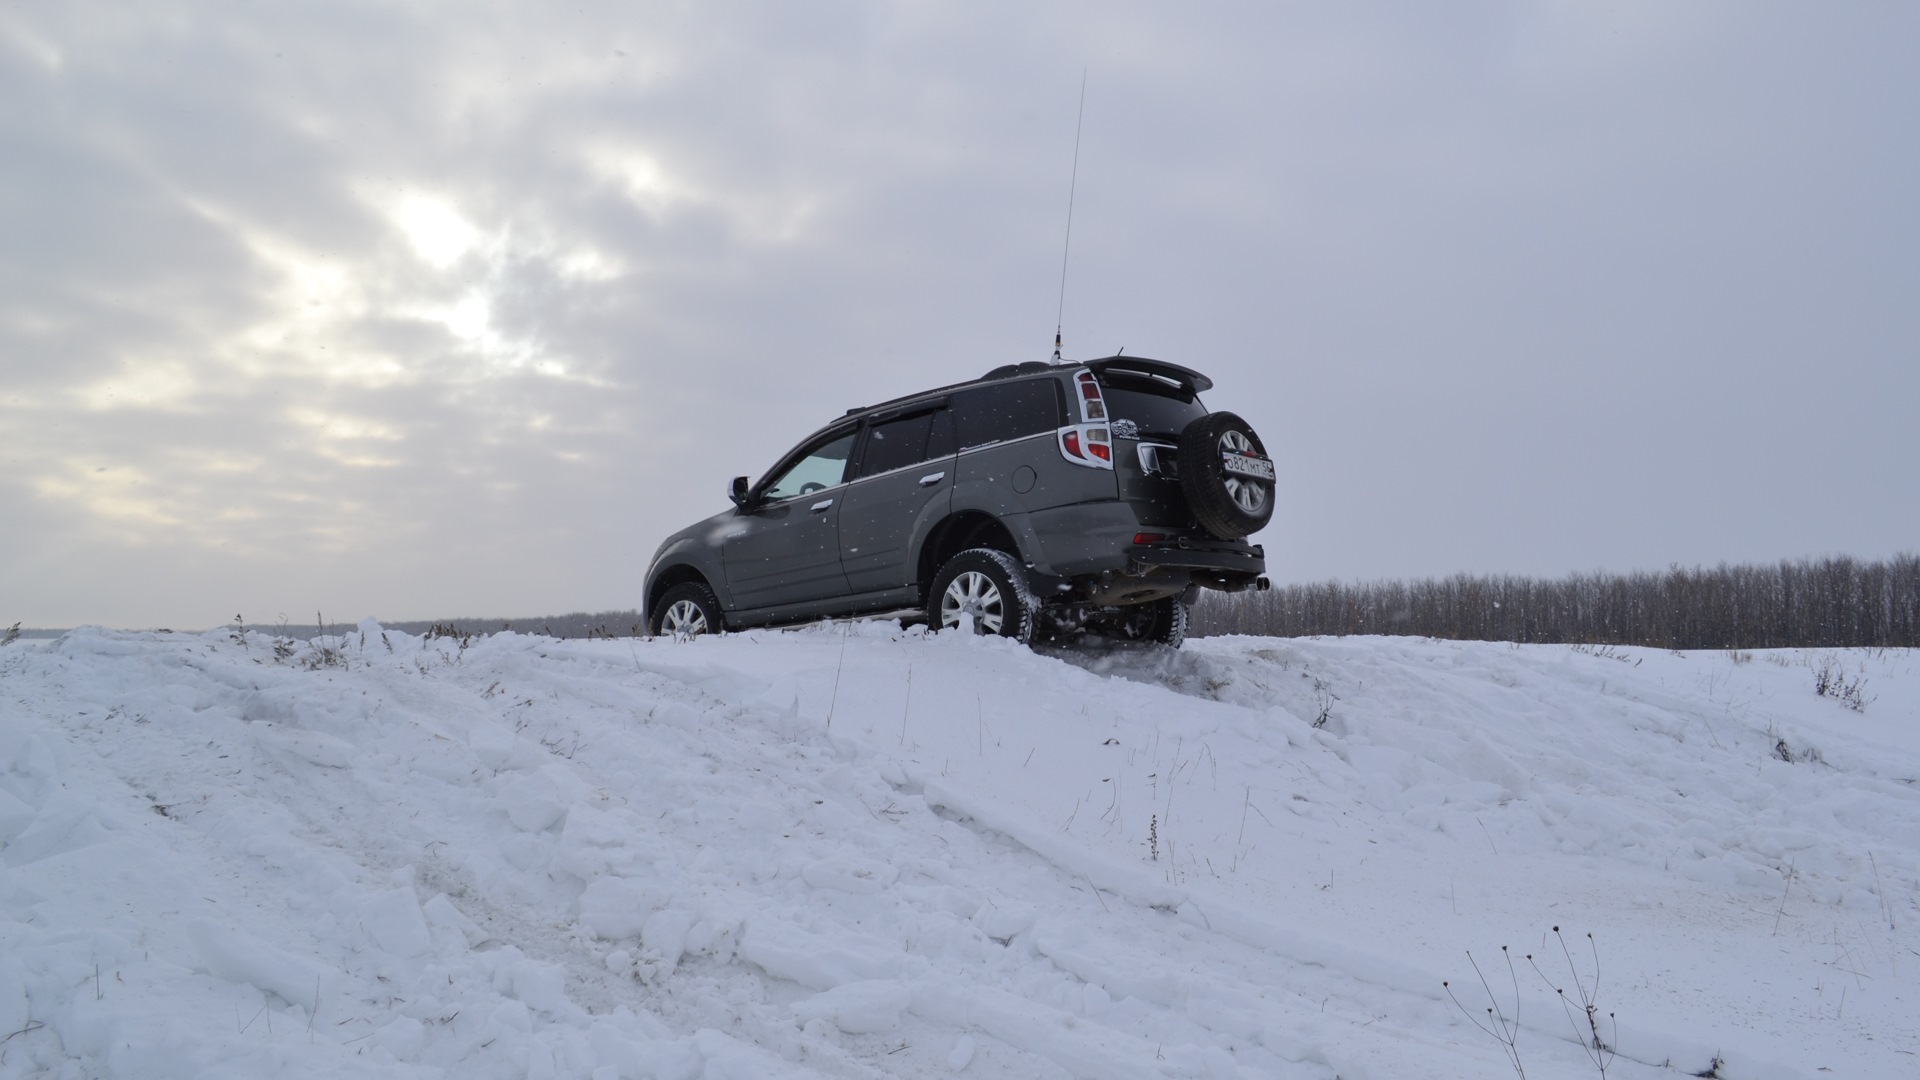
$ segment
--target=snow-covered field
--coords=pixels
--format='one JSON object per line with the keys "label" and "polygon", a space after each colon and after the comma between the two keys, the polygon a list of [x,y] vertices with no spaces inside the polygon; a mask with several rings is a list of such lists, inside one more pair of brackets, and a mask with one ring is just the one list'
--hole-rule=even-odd
{"label": "snow-covered field", "polygon": [[[1388,639],[1191,641],[1184,652],[1039,653],[991,640],[841,624],[689,642],[419,639],[368,625],[279,660],[264,637],[80,632],[0,650],[0,1077],[1533,1077],[1600,1075],[1550,985],[1595,996],[1611,1077],[1920,1077],[1920,657],[1911,652],[1677,653]],[[1863,679],[1864,714],[1813,692],[1823,662]]]}

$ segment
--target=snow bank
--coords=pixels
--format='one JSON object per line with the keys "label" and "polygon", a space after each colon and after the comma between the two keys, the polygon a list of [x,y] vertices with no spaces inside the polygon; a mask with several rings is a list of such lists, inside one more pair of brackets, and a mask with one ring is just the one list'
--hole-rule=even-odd
{"label": "snow bank", "polygon": [[[1500,1076],[1506,1053],[1449,1000],[1519,1018],[1517,1049],[1530,1076],[1597,1075],[1551,988],[1597,991],[1616,1078],[1701,1072],[1719,1055],[1724,1077],[1914,1076],[1920,897],[1920,676],[1913,653],[1681,654],[1380,639],[1196,641],[1183,651],[1035,652],[994,640],[901,633],[878,623],[678,642],[564,642],[524,636],[426,640],[367,626],[280,660],[262,640],[85,630],[0,651],[0,1076],[1235,1077]],[[1827,660],[1866,676],[1865,713],[1813,693],[1812,666]]]}

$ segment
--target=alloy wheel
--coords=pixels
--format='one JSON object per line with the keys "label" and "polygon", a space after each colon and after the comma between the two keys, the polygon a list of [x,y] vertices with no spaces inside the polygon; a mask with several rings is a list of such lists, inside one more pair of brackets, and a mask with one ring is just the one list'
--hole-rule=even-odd
{"label": "alloy wheel", "polygon": [[1000,590],[986,574],[976,571],[967,571],[955,577],[941,597],[940,626],[944,628],[961,626],[964,618],[972,617],[976,632],[999,634],[1003,626],[1004,604]]}
{"label": "alloy wheel", "polygon": [[[1258,515],[1266,504],[1267,488],[1259,482],[1245,479],[1229,474],[1223,482],[1230,498],[1247,515]],[[1222,454],[1231,454],[1259,456],[1259,452],[1243,432],[1235,430],[1229,430],[1222,433],[1219,441]]]}
{"label": "alloy wheel", "polygon": [[683,599],[672,604],[667,610],[661,624],[663,631],[676,637],[691,637],[706,633],[710,630],[705,615],[697,603],[691,600]]}

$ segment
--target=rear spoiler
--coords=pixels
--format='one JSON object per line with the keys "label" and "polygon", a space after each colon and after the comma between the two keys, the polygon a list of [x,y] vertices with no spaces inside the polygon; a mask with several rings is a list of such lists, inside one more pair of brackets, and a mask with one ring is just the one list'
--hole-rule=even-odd
{"label": "rear spoiler", "polygon": [[1213,383],[1210,378],[1196,371],[1176,364],[1140,357],[1117,355],[1085,362],[1080,365],[1103,375],[1130,376],[1158,381],[1171,386],[1177,386],[1190,393],[1199,393],[1212,389]]}

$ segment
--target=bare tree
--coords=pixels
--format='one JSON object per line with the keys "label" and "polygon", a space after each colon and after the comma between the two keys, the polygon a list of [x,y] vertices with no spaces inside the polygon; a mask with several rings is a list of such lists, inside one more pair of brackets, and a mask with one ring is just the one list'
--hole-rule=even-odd
{"label": "bare tree", "polygon": [[1194,610],[1194,635],[1240,633],[1285,636],[1373,634],[1410,635],[1466,640],[1637,645],[1671,648],[1920,647],[1920,555],[1902,554],[1885,561],[1863,562],[1847,557],[1688,569],[1675,565],[1664,573],[1576,574],[1560,579],[1463,575],[1414,581],[1324,582],[1281,586],[1265,593],[1211,594]]}

